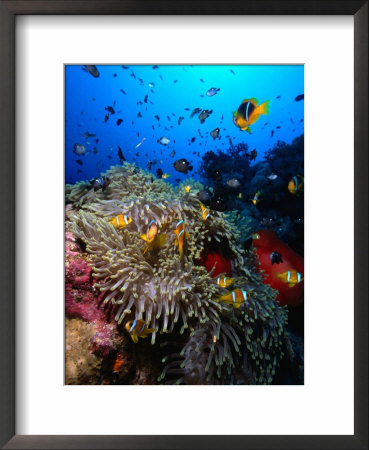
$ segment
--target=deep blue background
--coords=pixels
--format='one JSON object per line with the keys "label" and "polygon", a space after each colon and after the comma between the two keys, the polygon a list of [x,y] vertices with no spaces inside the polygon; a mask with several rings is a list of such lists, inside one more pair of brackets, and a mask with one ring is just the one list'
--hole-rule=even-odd
{"label": "deep blue background", "polygon": [[[162,66],[154,70],[151,66],[139,65],[126,70],[119,66],[97,66],[101,76],[97,78],[82,70],[82,66],[65,66],[65,92],[66,120],[65,125],[66,183],[72,183],[84,179],[94,178],[111,166],[119,163],[117,152],[119,144],[128,162],[134,162],[143,168],[147,167],[147,161],[156,159],[158,163],[152,167],[152,174],[159,167],[172,176],[166,181],[174,182],[175,178],[183,178],[186,176],[175,171],[172,165],[175,160],[184,157],[193,162],[194,168],[192,175],[196,178],[201,156],[207,151],[219,149],[226,150],[229,146],[229,135],[234,145],[243,142],[258,150],[258,159],[279,140],[289,143],[297,136],[304,133],[304,101],[296,102],[294,97],[304,93],[304,66],[279,65],[275,66]],[[252,134],[240,131],[232,122],[232,114],[239,106],[243,99],[256,97],[260,103],[271,99],[269,115],[261,117],[251,128]],[[188,118],[195,107],[213,110],[213,114],[201,125],[198,117]],[[73,152],[74,143],[84,144],[89,151],[86,155],[78,157]],[[111,105],[117,112],[104,124],[105,107]],[[168,136],[172,141],[167,147],[156,142],[162,136]],[[220,128],[220,138],[214,141],[209,133],[216,127]],[[221,88],[214,97],[207,97],[205,92],[212,87]],[[96,134],[96,138],[83,138],[86,131]],[[134,148],[144,136],[146,140],[138,150]],[[148,104],[137,105],[138,100],[143,102],[148,93]],[[115,125],[118,118],[125,120],[120,126]],[[176,152],[174,159],[168,156],[174,148]],[[180,126],[177,122],[179,116],[185,117]],[[77,158],[83,162],[82,167],[76,163]],[[154,89],[147,86],[151,82],[155,83]],[[95,146],[99,150],[96,155],[92,151]],[[195,143],[190,143],[191,137],[196,137]],[[155,120],[154,115],[159,115],[160,121]],[[131,75],[132,70],[136,76],[136,81]],[[142,86],[137,78],[144,80]],[[138,112],[142,113],[142,118],[137,117]],[[128,95],[120,93],[122,88]],[[200,152],[200,158],[193,152]],[[198,129],[203,137],[199,136]]]}

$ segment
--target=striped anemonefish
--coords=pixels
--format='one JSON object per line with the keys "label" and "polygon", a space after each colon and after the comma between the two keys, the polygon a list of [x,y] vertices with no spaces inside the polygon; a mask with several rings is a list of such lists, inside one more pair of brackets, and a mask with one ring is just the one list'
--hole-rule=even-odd
{"label": "striped anemonefish", "polygon": [[130,321],[126,323],[125,328],[130,335],[134,343],[138,343],[138,338],[146,338],[148,335],[157,331],[156,328],[148,328],[146,323],[142,320],[133,320],[135,321]]}
{"label": "striped anemonefish", "polygon": [[243,100],[237,111],[233,111],[233,120],[234,124],[242,130],[251,133],[250,125],[256,122],[259,118],[261,114],[265,115],[269,113],[269,100],[259,105],[258,104],[258,100],[254,98]]}
{"label": "striped anemonefish", "polygon": [[259,191],[257,192],[255,193],[257,194],[255,194],[253,199],[250,199],[251,202],[255,205],[256,205],[261,201],[260,196],[261,192]]}
{"label": "striped anemonefish", "polygon": [[164,234],[158,235],[158,228],[157,224],[155,220],[151,220],[151,221],[148,225],[146,234],[142,234],[140,237],[146,242],[143,252],[144,255],[149,249],[151,251],[155,249],[157,249],[161,247],[165,244],[166,240],[166,235]]}
{"label": "striped anemonefish", "polygon": [[175,245],[179,247],[178,248],[180,256],[182,256],[183,252],[183,248],[185,235],[189,236],[189,234],[184,232],[185,228],[185,224],[182,218],[177,224],[175,229],[174,231],[177,237],[175,241]]}
{"label": "striped anemonefish", "polygon": [[132,222],[132,218],[125,215],[120,214],[109,220],[109,223],[113,225],[115,227],[120,229],[124,228]]}
{"label": "striped anemonefish", "polygon": [[234,283],[234,279],[233,279],[229,277],[223,276],[224,277],[219,277],[216,279],[216,283],[220,286],[224,288],[229,286],[230,285]]}
{"label": "striped anemonefish", "polygon": [[220,297],[218,297],[217,301],[222,301],[229,304],[234,306],[236,308],[240,308],[241,305],[248,299],[249,295],[246,290],[237,289],[233,291]]}
{"label": "striped anemonefish", "polygon": [[276,274],[276,278],[280,278],[283,282],[288,283],[289,287],[293,287],[304,279],[301,274],[294,269],[292,269],[279,274]]}
{"label": "striped anemonefish", "polygon": [[210,217],[210,210],[207,208],[201,203],[202,217],[203,220],[205,220]]}
{"label": "striped anemonefish", "polygon": [[299,194],[303,192],[304,178],[300,175],[296,175],[289,181],[288,185],[288,189],[291,194]]}

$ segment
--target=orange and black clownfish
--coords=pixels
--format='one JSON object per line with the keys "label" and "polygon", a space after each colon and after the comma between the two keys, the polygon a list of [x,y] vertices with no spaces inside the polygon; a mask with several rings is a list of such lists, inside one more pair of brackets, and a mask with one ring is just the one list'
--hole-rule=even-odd
{"label": "orange and black clownfish", "polygon": [[109,221],[113,226],[120,229],[124,228],[132,222],[132,218],[121,214],[116,216],[110,220]]}
{"label": "orange and black clownfish", "polygon": [[201,205],[202,215],[202,219],[205,220],[209,218],[210,214],[210,210],[207,208],[202,204]]}
{"label": "orange and black clownfish", "polygon": [[140,237],[146,242],[143,252],[144,255],[149,249],[151,251],[160,248],[165,244],[166,240],[166,235],[164,234],[158,235],[158,228],[157,224],[155,220],[151,220],[151,221],[148,225],[146,234],[142,234]]}
{"label": "orange and black clownfish", "polygon": [[138,338],[146,338],[148,335],[157,331],[155,328],[148,328],[146,323],[142,320],[135,320],[133,321],[129,321],[125,326],[126,329],[130,335],[134,343],[138,343]]}
{"label": "orange and black clownfish", "polygon": [[258,100],[254,98],[243,100],[237,111],[233,111],[233,120],[234,124],[242,130],[251,133],[250,125],[256,122],[262,114],[265,115],[269,113],[269,100],[259,105],[258,104]]}
{"label": "orange and black clownfish", "polygon": [[300,175],[296,175],[289,181],[288,185],[288,189],[291,194],[295,194],[299,195],[300,194],[303,192],[304,182],[304,178]]}
{"label": "orange and black clownfish", "polygon": [[185,234],[188,238],[189,234],[185,232],[185,225],[183,219],[182,219],[177,223],[176,227],[174,231],[177,237],[176,236],[175,245],[179,247],[178,248],[180,256],[182,256],[183,252],[183,246],[184,244]]}
{"label": "orange and black clownfish", "polygon": [[249,298],[249,294],[245,290],[237,289],[229,293],[217,298],[218,301],[222,301],[226,303],[234,306],[234,308],[240,308],[241,305]]}

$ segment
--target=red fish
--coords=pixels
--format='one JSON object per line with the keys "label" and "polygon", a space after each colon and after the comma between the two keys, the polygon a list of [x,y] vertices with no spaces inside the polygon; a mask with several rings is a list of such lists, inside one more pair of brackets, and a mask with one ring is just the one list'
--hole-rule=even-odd
{"label": "red fish", "polygon": [[[304,287],[304,282],[302,281],[292,286],[291,283],[287,283],[283,281],[283,274],[287,271],[297,271],[303,279],[304,269],[304,259],[278,238],[277,233],[271,230],[262,230],[253,234],[253,245],[259,258],[260,264],[260,269],[264,271],[264,282],[279,292],[277,299],[281,305],[287,305],[291,307],[297,306],[303,303]],[[274,252],[278,252],[282,258],[282,262],[278,264],[272,264],[270,256]]]}

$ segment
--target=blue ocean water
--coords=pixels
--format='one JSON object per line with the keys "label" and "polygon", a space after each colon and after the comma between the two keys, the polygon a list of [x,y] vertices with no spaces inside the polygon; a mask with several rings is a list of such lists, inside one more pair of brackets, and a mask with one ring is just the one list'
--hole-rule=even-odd
{"label": "blue ocean water", "polygon": [[[294,101],[297,96],[304,93],[304,67],[300,65],[257,65],[161,66],[141,65],[127,66],[113,65],[97,66],[99,77],[95,78],[80,65],[67,65],[65,69],[65,157],[66,183],[93,179],[113,165],[120,164],[118,153],[119,145],[126,160],[146,169],[149,161],[154,161],[151,170],[154,176],[158,168],[169,174],[168,182],[176,183],[176,178],[181,180],[187,176],[176,171],[173,166],[174,161],[185,157],[193,166],[193,171],[188,174],[200,180],[198,172],[202,157],[207,151],[225,150],[232,144],[247,143],[250,150],[255,148],[258,154],[256,162],[280,140],[290,144],[295,137],[304,133],[304,101]],[[233,111],[237,110],[243,99],[257,98],[260,103],[270,99],[270,114],[261,117],[251,126],[252,134],[239,130],[232,121]],[[197,114],[190,119],[191,112],[196,108],[212,110],[212,114],[201,124]],[[84,145],[87,153],[79,156],[72,152],[76,143]],[[214,140],[209,133],[217,127],[221,128],[219,138]],[[170,143],[164,146],[157,142],[163,136],[170,138]],[[207,91],[212,87],[221,89],[213,96],[206,96]],[[111,115],[105,107],[113,107],[115,113]],[[96,136],[85,137],[87,132]],[[124,120],[117,126],[118,118]],[[145,138],[141,146],[135,147]],[[185,118],[178,124],[179,117]],[[170,156],[174,149],[176,155]]]}

